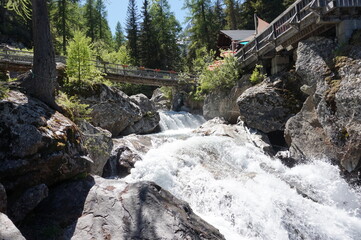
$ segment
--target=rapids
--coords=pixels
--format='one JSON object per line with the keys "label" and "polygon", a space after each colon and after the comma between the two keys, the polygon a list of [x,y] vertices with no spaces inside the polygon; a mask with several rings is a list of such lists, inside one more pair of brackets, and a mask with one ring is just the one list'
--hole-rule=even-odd
{"label": "rapids", "polygon": [[[343,239],[361,239],[361,194],[360,189],[350,187],[340,175],[338,167],[332,165],[326,160],[317,160],[290,168],[282,164],[280,160],[267,156],[250,142],[236,143],[232,138],[225,136],[202,136],[192,133],[191,129],[199,126],[205,121],[202,117],[184,113],[161,113],[161,127],[163,132],[155,136],[166,136],[167,140],[153,148],[146,153],[139,153],[143,160],[136,163],[130,174],[124,179],[129,182],[134,182],[144,180],[153,181],[179,198],[188,202],[194,211],[205,220],[217,228],[229,240],[252,239]],[[179,131],[183,137],[179,138]]]}

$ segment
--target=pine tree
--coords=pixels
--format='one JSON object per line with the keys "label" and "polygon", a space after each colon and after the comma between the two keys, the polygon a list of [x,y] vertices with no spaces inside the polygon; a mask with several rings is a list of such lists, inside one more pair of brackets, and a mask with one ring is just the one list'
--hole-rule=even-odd
{"label": "pine tree", "polygon": [[227,28],[233,30],[237,29],[237,25],[236,8],[236,1],[234,0],[225,0],[225,3],[227,7],[226,9],[227,15]]}
{"label": "pine tree", "polygon": [[150,68],[158,68],[156,58],[153,57],[157,55],[158,47],[156,33],[155,34],[152,18],[148,11],[149,7],[149,0],[144,0],[142,10],[142,22],[140,26],[139,39],[139,55],[140,53],[139,59],[140,65]]}
{"label": "pine tree", "polygon": [[158,64],[158,68],[173,70],[179,68],[180,58],[180,49],[177,42],[181,28],[173,13],[170,11],[170,7],[167,0],[154,0],[151,6],[150,10],[150,14],[153,20],[153,25],[157,40],[157,53],[156,57]]}
{"label": "pine tree", "polygon": [[118,21],[116,25],[114,41],[115,43],[115,50],[118,51],[121,45],[122,46],[124,44],[125,40],[124,34],[122,28],[122,27],[119,21]]}
{"label": "pine tree", "polygon": [[103,19],[105,19],[107,15],[107,14],[105,5],[103,0],[96,0],[95,8],[97,12],[97,23],[99,30],[99,39],[104,39],[103,24],[104,26]]}
{"label": "pine tree", "polygon": [[86,0],[85,9],[85,14],[84,16],[86,20],[86,25],[88,26],[87,35],[88,36],[90,37],[92,42],[96,41],[95,40],[95,27],[96,23],[95,12],[95,4],[94,0]]}
{"label": "pine tree", "polygon": [[127,35],[128,43],[129,54],[132,60],[133,64],[137,65],[138,63],[139,52],[138,51],[138,22],[137,7],[135,1],[136,0],[129,0],[129,3],[127,13],[126,31]]}

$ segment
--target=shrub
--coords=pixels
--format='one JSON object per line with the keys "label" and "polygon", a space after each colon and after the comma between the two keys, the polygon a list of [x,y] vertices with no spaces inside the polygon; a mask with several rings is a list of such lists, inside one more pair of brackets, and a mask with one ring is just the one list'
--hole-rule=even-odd
{"label": "shrub", "polygon": [[73,96],[69,97],[63,92],[59,92],[59,94],[57,98],[57,103],[66,111],[66,115],[74,122],[78,122],[82,120],[89,120],[91,119],[90,114],[92,110],[89,107],[89,105],[80,103],[80,102],[76,96]]}
{"label": "shrub", "polygon": [[254,69],[250,77],[250,80],[252,84],[256,84],[262,82],[266,77],[266,75],[262,73],[261,73],[263,66],[257,64]]}

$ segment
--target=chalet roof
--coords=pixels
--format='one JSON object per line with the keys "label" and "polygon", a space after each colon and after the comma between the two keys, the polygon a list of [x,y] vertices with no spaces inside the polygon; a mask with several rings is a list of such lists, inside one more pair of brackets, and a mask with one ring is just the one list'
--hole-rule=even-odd
{"label": "chalet roof", "polygon": [[255,30],[221,30],[221,32],[233,41],[240,41],[246,39],[252,35],[256,34],[255,33]]}

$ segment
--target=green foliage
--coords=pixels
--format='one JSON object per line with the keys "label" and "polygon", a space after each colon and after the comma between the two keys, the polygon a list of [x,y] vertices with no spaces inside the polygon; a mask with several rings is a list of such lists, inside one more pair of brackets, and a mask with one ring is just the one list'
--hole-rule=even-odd
{"label": "green foliage", "polygon": [[125,38],[122,27],[119,21],[118,21],[116,26],[114,39],[115,49],[117,52],[121,46],[125,43]]}
{"label": "green foliage", "polygon": [[192,62],[192,66],[193,73],[198,74],[200,73],[206,68],[213,63],[216,52],[214,50],[210,50],[208,51],[206,47],[203,47],[196,50],[196,57]]}
{"label": "green foliage", "polygon": [[32,12],[30,7],[29,6],[30,1],[28,0],[8,0],[7,5],[6,3],[6,8],[10,10],[15,11],[17,14],[25,19],[27,18],[29,19],[31,18],[31,14]]}
{"label": "green foliage", "polygon": [[8,92],[9,92],[9,89],[7,87],[0,83],[0,100],[6,97]]}
{"label": "green foliage", "polygon": [[73,96],[69,97],[63,92],[59,92],[59,94],[56,101],[66,112],[66,114],[72,121],[77,122],[81,121],[82,120],[89,120],[91,119],[90,115],[92,110],[89,107],[89,105],[80,103],[80,102],[76,96]]}
{"label": "green foliage", "polygon": [[138,17],[137,8],[135,0],[129,0],[128,8],[127,13],[126,27],[127,39],[128,39],[127,46],[129,50],[129,54],[134,65],[137,65],[138,61],[139,54],[138,49]]}
{"label": "green foliage", "polygon": [[116,64],[123,64],[127,65],[131,64],[131,59],[129,55],[128,48],[127,50],[126,46],[119,46],[121,47],[117,50],[119,51],[112,51],[104,50],[99,53],[99,55],[103,61]]}
{"label": "green foliage", "polygon": [[70,41],[67,48],[68,52],[67,59],[67,74],[69,78],[65,85],[66,91],[72,95],[72,91],[78,92],[90,85],[100,82],[102,79],[102,75],[100,71],[96,68],[95,63],[90,60],[94,59],[91,41],[90,38],[86,37],[84,33],[80,31],[76,31],[74,34],[74,39]]}
{"label": "green foliage", "polygon": [[250,80],[252,84],[256,84],[262,82],[266,77],[266,75],[264,74],[262,74],[262,70],[263,66],[261,65],[256,65],[250,77]]}
{"label": "green foliage", "polygon": [[171,100],[173,95],[172,87],[164,86],[163,85],[160,89],[161,91],[168,100]]}
{"label": "green foliage", "polygon": [[200,97],[216,89],[228,89],[234,86],[239,79],[240,75],[240,68],[239,63],[236,57],[232,56],[226,56],[223,60],[223,64],[220,65],[211,70],[207,67],[205,67],[199,77],[200,84],[197,90],[196,96]]}

